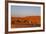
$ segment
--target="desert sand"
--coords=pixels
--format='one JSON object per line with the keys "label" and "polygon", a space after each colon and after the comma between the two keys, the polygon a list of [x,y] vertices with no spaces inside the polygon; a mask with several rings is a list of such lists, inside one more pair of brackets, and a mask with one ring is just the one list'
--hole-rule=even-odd
{"label": "desert sand", "polygon": [[14,16],[14,18],[12,15],[11,20],[11,27],[14,28],[20,28],[31,27],[40,27],[41,20],[40,22],[41,19],[40,16],[30,16],[22,17],[18,17]]}

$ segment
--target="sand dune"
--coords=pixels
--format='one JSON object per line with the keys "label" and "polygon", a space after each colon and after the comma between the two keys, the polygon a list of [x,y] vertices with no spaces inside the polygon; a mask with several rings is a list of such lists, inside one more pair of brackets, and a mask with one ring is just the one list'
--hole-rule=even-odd
{"label": "sand dune", "polygon": [[35,26],[40,25],[40,20],[41,20],[40,16],[31,16],[21,17],[17,17],[13,16],[15,17],[11,17],[11,24],[12,26],[10,27],[31,27]]}

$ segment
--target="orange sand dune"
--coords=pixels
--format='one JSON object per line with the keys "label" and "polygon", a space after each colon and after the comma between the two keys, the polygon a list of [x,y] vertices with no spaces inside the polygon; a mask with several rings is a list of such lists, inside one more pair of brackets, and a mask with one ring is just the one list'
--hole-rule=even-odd
{"label": "orange sand dune", "polygon": [[[40,24],[40,20],[41,20],[40,16],[27,16],[27,17],[22,17],[22,18],[21,17],[11,17],[11,22],[12,24],[11,25],[27,25],[27,24],[30,25],[33,24],[36,25],[36,24]],[[20,20],[19,22],[16,22],[17,20]],[[29,23],[29,21],[32,21]],[[24,21],[26,21],[25,23]],[[22,26],[21,26],[22,27]],[[24,27],[24,26],[23,27]],[[26,27],[26,26],[25,27]]]}

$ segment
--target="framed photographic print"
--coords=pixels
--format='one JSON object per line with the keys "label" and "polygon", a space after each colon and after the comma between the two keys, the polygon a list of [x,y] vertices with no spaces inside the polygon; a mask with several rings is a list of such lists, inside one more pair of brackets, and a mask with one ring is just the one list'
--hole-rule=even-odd
{"label": "framed photographic print", "polygon": [[44,21],[46,20],[44,20],[45,16],[44,12],[45,14],[45,8],[44,3],[40,2],[28,2],[16,1],[8,1],[7,4],[7,10],[6,11],[8,12],[6,16],[7,20],[6,18],[7,22],[7,26],[6,26],[8,30],[6,31],[14,33],[23,32],[33,32],[44,31],[45,25],[44,27],[45,23]]}

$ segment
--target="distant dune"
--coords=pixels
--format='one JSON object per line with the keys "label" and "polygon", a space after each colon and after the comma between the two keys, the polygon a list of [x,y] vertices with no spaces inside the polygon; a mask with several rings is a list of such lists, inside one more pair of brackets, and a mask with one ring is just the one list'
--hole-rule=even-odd
{"label": "distant dune", "polygon": [[11,19],[11,23],[12,27],[11,25],[12,28],[17,27],[33,27],[38,26],[36,27],[40,26],[41,21],[39,20],[41,20],[40,16],[32,16],[20,17],[14,17],[16,16],[13,17],[12,15]]}

